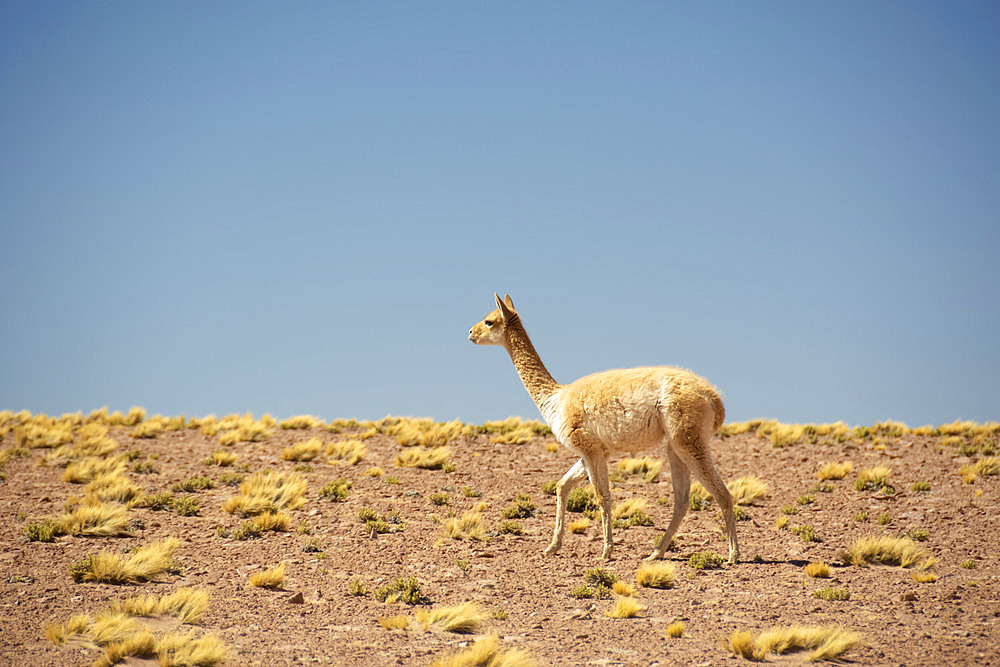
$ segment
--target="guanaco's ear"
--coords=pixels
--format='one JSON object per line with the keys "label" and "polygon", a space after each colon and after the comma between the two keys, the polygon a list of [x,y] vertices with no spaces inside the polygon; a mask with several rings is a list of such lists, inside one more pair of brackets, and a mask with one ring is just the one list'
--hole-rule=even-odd
{"label": "guanaco's ear", "polygon": [[511,297],[507,294],[504,299],[505,304],[506,304],[511,311],[515,310],[514,304],[513,303]]}
{"label": "guanaco's ear", "polygon": [[506,304],[502,301],[497,293],[494,293],[495,298],[498,309],[501,315],[503,321],[506,322],[511,316],[513,312],[512,310],[508,308]]}

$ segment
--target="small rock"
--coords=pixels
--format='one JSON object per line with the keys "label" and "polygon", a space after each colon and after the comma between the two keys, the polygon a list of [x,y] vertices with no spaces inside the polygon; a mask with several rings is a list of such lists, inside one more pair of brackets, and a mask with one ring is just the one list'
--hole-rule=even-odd
{"label": "small rock", "polygon": [[300,591],[291,596],[287,601],[292,604],[300,604],[304,603],[304,597],[301,591]]}
{"label": "small rock", "polygon": [[917,595],[912,592],[906,592],[902,594],[900,599],[903,601],[913,601],[917,600]]}

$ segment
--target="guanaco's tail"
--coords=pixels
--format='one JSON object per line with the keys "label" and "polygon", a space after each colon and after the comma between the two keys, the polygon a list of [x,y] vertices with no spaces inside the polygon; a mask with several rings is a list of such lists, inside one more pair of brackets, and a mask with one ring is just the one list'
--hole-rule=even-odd
{"label": "guanaco's tail", "polygon": [[711,391],[711,397],[712,403],[715,414],[715,418],[713,428],[716,432],[723,424],[725,420],[725,409],[722,401],[717,391]]}

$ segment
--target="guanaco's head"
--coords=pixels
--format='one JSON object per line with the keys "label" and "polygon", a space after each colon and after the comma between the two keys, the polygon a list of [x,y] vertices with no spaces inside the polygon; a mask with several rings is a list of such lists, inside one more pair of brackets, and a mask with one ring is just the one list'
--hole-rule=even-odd
{"label": "guanaco's head", "polygon": [[508,294],[502,301],[497,293],[494,293],[497,309],[493,311],[471,329],[469,333],[469,340],[476,344],[483,345],[505,345],[504,331],[508,323],[512,321],[516,316],[512,300]]}

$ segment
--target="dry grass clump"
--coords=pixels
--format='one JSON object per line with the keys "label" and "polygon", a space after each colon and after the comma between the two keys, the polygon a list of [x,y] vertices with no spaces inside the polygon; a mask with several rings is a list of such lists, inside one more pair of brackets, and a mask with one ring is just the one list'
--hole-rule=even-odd
{"label": "dry grass clump", "polygon": [[635,593],[634,587],[622,581],[614,581],[611,586],[613,592],[619,595],[627,597],[633,597]]}
{"label": "dry grass clump", "polygon": [[116,536],[126,534],[126,527],[129,522],[128,512],[123,506],[116,504],[106,504],[99,501],[87,501],[59,517],[56,521],[57,530],[62,534],[81,536]]}
{"label": "dry grass clump", "polygon": [[237,455],[226,450],[214,450],[205,462],[208,465],[217,465],[221,467],[225,467],[232,466],[237,461],[238,457]]}
{"label": "dry grass clump", "polygon": [[157,644],[157,659],[161,667],[184,667],[196,665],[200,667],[210,667],[226,660],[227,652],[225,645],[216,635],[210,633],[199,636],[193,631],[186,633],[170,633],[161,638]]}
{"label": "dry grass clump", "polygon": [[683,636],[685,628],[683,622],[679,621],[670,624],[667,628],[666,632],[668,637],[675,638],[679,638]]}
{"label": "dry grass clump", "polygon": [[311,415],[297,415],[278,422],[278,427],[284,430],[318,428],[324,425],[322,421]]}
{"label": "dry grass clump", "polygon": [[450,448],[443,446],[427,450],[422,448],[411,448],[399,453],[395,458],[395,465],[402,467],[412,467],[424,469],[442,469],[450,460]]}
{"label": "dry grass clump", "polygon": [[662,588],[669,588],[673,586],[675,580],[676,572],[674,564],[667,562],[645,562],[640,565],[635,574],[635,578],[638,585],[643,587]]}
{"label": "dry grass clump", "polygon": [[641,458],[630,458],[621,460],[617,464],[617,471],[624,475],[641,475],[646,483],[653,483],[662,471],[663,461],[654,459],[648,456],[644,456]]}
{"label": "dry grass clump", "polygon": [[429,419],[400,418],[394,423],[387,423],[395,418],[386,418],[381,423],[380,429],[386,434],[395,438],[399,445],[405,447],[419,446],[436,448],[443,447],[460,437],[473,435],[473,429],[457,420],[446,423],[439,423]]}
{"label": "dry grass clump", "polygon": [[634,618],[643,608],[633,597],[621,597],[616,599],[615,604],[605,615],[611,618]]}
{"label": "dry grass clump", "polygon": [[393,604],[397,602],[402,602],[411,605],[429,604],[430,600],[421,593],[419,581],[414,577],[398,578],[375,590],[373,595],[376,600],[387,604]]}
{"label": "dry grass clump", "polygon": [[980,476],[994,476],[1000,474],[1000,460],[996,457],[989,457],[980,460],[974,464],[964,465],[959,471],[962,476],[965,483],[970,484],[974,483],[975,479]]}
{"label": "dry grass clump", "polygon": [[99,475],[85,486],[85,497],[101,502],[108,502],[127,503],[143,495],[142,489],[126,477],[119,474]]}
{"label": "dry grass clump", "polygon": [[796,625],[773,628],[762,633],[755,638],[750,632],[742,631],[733,633],[727,643],[728,648],[736,655],[752,661],[763,661],[769,652],[781,654],[803,650],[811,650],[809,661],[824,661],[835,660],[861,642],[860,635],[836,626],[800,626]]}
{"label": "dry grass clump", "polygon": [[166,421],[161,416],[156,416],[149,420],[136,425],[131,434],[133,438],[141,439],[146,438],[156,438],[166,429]]}
{"label": "dry grass clump", "polygon": [[454,517],[447,519],[443,525],[443,536],[458,540],[468,539],[473,540],[483,540],[485,535],[485,527],[480,513],[472,511],[462,513],[461,519]]}
{"label": "dry grass clump", "polygon": [[848,564],[859,566],[865,566],[872,563],[878,564],[897,565],[906,568],[914,567],[921,570],[928,569],[935,561],[929,555],[913,541],[908,538],[899,538],[887,536],[874,536],[857,539],[850,549],[842,554],[841,558]]}
{"label": "dry grass clump", "polygon": [[758,437],[769,439],[774,447],[780,447],[797,443],[805,434],[805,427],[800,424],[785,424],[771,420],[762,422],[756,430]]}
{"label": "dry grass clump", "polygon": [[525,429],[531,430],[533,436],[545,436],[553,434],[551,430],[545,423],[535,420],[524,420],[520,417],[516,416],[511,416],[504,420],[494,421],[487,421],[483,424],[474,428],[475,432],[480,433],[508,433]]}
{"label": "dry grass clump", "polygon": [[105,654],[92,664],[96,667],[108,667],[123,662],[128,658],[133,657],[143,659],[152,658],[156,653],[156,639],[149,630],[144,628],[121,641],[113,642],[104,646]]}
{"label": "dry grass clump", "polygon": [[754,476],[745,476],[733,480],[726,485],[732,495],[734,503],[738,505],[748,505],[752,504],[757,500],[766,496],[769,490],[769,485],[758,477]]}
{"label": "dry grass clump", "polygon": [[474,602],[468,601],[456,606],[436,608],[429,611],[417,611],[416,616],[417,621],[423,624],[424,630],[429,629],[433,625],[444,631],[461,634],[469,634],[478,632],[482,626],[490,616],[489,612],[483,610]]}
{"label": "dry grass clump", "polygon": [[500,649],[498,640],[496,635],[489,635],[477,641],[470,647],[445,659],[433,662],[432,667],[534,667],[536,663],[531,659],[526,651],[519,649],[504,651]]}
{"label": "dry grass clump", "polygon": [[274,568],[255,573],[249,577],[248,582],[252,586],[272,589],[276,589],[280,588],[284,581],[285,569],[285,564],[283,563]]}
{"label": "dry grass clump", "polygon": [[381,477],[384,475],[384,471],[379,467],[369,467],[363,472],[363,476],[368,477]]}
{"label": "dry grass clump", "polygon": [[78,484],[88,483],[101,476],[118,476],[125,472],[126,462],[118,457],[108,458],[86,457],[81,460],[69,464],[65,470],[62,477],[63,481]]}
{"label": "dry grass clump", "polygon": [[218,438],[221,445],[228,446],[243,442],[258,442],[269,438],[272,432],[267,423],[254,421],[252,415],[248,414],[242,418],[226,417],[218,426],[219,434]]}
{"label": "dry grass clump", "polygon": [[691,483],[689,495],[689,509],[692,511],[701,511],[707,509],[711,506],[712,499],[711,495],[703,485],[698,480]]}
{"label": "dry grass clump", "polygon": [[89,615],[85,614],[79,614],[71,617],[66,623],[60,624],[53,624],[46,627],[46,635],[49,640],[58,645],[63,643],[71,639],[84,637],[88,632],[93,621]]}
{"label": "dry grass clump", "polygon": [[244,516],[253,516],[267,511],[288,510],[296,509],[306,502],[304,495],[307,485],[306,481],[294,472],[263,470],[252,474],[241,483],[238,494],[226,500],[221,507],[227,512]]}
{"label": "dry grass clump", "polygon": [[837,480],[842,479],[851,472],[853,465],[850,461],[840,463],[834,462],[828,462],[821,467],[817,474],[820,480]]}
{"label": "dry grass clump", "polygon": [[395,615],[397,616],[385,617],[379,617],[378,622],[384,628],[388,630],[405,630],[409,625],[410,619],[404,615]]}
{"label": "dry grass clump", "polygon": [[884,489],[888,488],[888,480],[891,475],[891,469],[885,466],[878,465],[872,468],[864,469],[859,472],[855,484],[855,489],[860,491]]}
{"label": "dry grass clump", "polygon": [[631,498],[622,501],[614,506],[612,510],[612,519],[616,528],[626,528],[637,525],[644,526],[649,526],[653,525],[653,521],[646,512],[648,502],[642,498]]}
{"label": "dry grass clump", "polygon": [[823,562],[812,562],[804,567],[805,574],[814,578],[830,578],[830,568],[828,564]]}
{"label": "dry grass clump", "polygon": [[310,438],[308,440],[296,443],[283,449],[281,456],[282,460],[295,461],[311,461],[319,455],[324,444],[317,438]]}
{"label": "dry grass clump", "polygon": [[590,520],[585,517],[581,518],[581,519],[569,522],[567,526],[570,532],[576,534],[581,534],[585,532],[590,525]]}
{"label": "dry grass clump", "polygon": [[112,601],[110,610],[114,613],[127,614],[131,616],[145,616],[168,615],[177,618],[181,623],[195,625],[200,623],[207,608],[209,592],[187,587],[178,589],[174,593],[159,597],[152,595],[137,596]]}
{"label": "dry grass clump", "polygon": [[76,582],[89,581],[116,584],[133,584],[153,579],[173,566],[173,557],[181,542],[176,538],[169,538],[164,541],[140,547],[129,556],[101,551],[71,565],[71,573]]}
{"label": "dry grass clump", "polygon": [[342,441],[329,443],[326,449],[326,454],[330,463],[338,463],[342,462],[350,465],[354,465],[358,463],[363,459],[367,452],[366,445],[359,440],[353,439]]}

